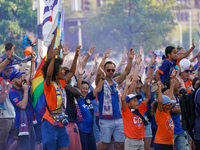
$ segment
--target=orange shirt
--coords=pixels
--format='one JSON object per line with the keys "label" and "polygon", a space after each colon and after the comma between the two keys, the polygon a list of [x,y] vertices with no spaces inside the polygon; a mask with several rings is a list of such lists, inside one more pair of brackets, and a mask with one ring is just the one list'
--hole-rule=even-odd
{"label": "orange shirt", "polygon": [[[52,82],[51,82],[49,86],[48,87],[44,81],[44,87],[43,85],[44,90],[45,98],[46,96],[46,101],[48,106],[51,111],[56,109],[57,105],[57,96],[55,88]],[[43,117],[45,119],[49,121],[50,123],[54,125],[54,121],[47,108],[46,107],[46,111]],[[62,87],[66,86],[65,85],[65,80],[61,80],[59,81]],[[61,127],[63,126],[61,122],[60,123]],[[60,85],[58,85],[59,90],[60,89]]]}
{"label": "orange shirt", "polygon": [[171,145],[174,143],[174,138],[173,140],[174,132],[174,124],[172,119],[169,113],[169,111],[166,112],[168,113],[162,112],[164,111],[160,112],[157,108],[155,115],[155,119],[158,126],[155,137],[154,143],[160,144]]}
{"label": "orange shirt", "polygon": [[[132,113],[127,104],[126,103],[126,108],[124,112],[122,107],[121,109],[123,121],[124,129],[125,136],[130,138],[137,139],[141,139],[145,137],[145,129],[144,124],[141,118],[133,113]],[[138,109],[141,114],[144,115],[144,112],[148,111],[147,110],[147,106],[145,102],[144,101],[139,105]]]}
{"label": "orange shirt", "polygon": [[185,88],[187,89],[187,93],[190,93],[192,90],[192,81],[190,80],[186,80],[188,81],[184,81]]}

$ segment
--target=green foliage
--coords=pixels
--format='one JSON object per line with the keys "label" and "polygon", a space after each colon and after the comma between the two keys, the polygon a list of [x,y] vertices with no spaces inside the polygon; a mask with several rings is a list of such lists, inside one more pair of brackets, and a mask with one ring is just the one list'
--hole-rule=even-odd
{"label": "green foliage", "polygon": [[122,51],[124,46],[128,48],[133,47],[136,49],[141,45],[145,48],[143,49],[147,51],[150,49],[156,49],[167,45],[162,45],[166,43],[166,32],[170,32],[173,28],[174,24],[174,16],[170,10],[173,6],[174,0],[169,0],[165,2],[153,0],[107,0],[103,7],[102,6],[98,12],[98,15],[93,16],[82,26],[83,30],[83,42],[87,48],[91,46],[91,45],[95,45],[99,51],[104,51],[108,48],[112,48],[116,51]]}
{"label": "green foliage", "polygon": [[[190,28],[186,29],[183,31],[183,47],[184,47],[186,51],[190,48],[190,44],[189,46],[190,43],[189,38],[189,29]],[[199,41],[198,30],[198,26],[194,27],[193,26],[192,33],[192,37],[194,40],[196,46],[195,51],[195,53],[197,53],[198,47],[199,43],[198,45]]]}
{"label": "green foliage", "polygon": [[31,35],[37,31],[37,15],[36,11],[32,10],[33,1],[31,0],[0,0],[0,48],[0,52],[4,51],[4,44],[7,42],[13,42],[16,46],[16,51],[17,55],[24,57],[23,50],[21,45],[21,41],[24,35],[29,33],[32,32]]}

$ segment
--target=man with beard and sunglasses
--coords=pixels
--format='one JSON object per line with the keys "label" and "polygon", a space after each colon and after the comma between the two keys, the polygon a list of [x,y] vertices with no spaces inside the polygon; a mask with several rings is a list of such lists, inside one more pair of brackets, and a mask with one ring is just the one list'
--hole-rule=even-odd
{"label": "man with beard and sunglasses", "polygon": [[191,75],[193,71],[189,60],[185,59],[184,59],[180,61],[180,77],[179,77],[182,83],[182,86],[187,89],[187,91],[189,94],[192,90],[192,81],[190,79],[190,75]]}
{"label": "man with beard and sunglasses", "polygon": [[[101,69],[103,67],[106,74],[102,90],[98,93],[99,107],[99,116],[100,118],[99,123],[100,127],[101,139],[102,143],[99,149],[102,150],[107,149],[109,144],[111,141],[111,137],[113,137],[116,143],[116,146],[117,150],[122,150],[124,149],[124,145],[125,137],[123,127],[123,122],[121,114],[121,105],[120,94],[119,90],[118,85],[124,81],[126,77],[130,72],[132,66],[132,62],[134,57],[135,52],[134,54],[133,48],[131,48],[128,54],[127,53],[129,60],[124,72],[121,75],[114,78],[113,77],[115,71],[116,65],[111,61],[109,61],[105,63],[105,61],[108,57],[111,51],[111,48],[106,51],[100,64]],[[98,84],[101,78],[101,72],[102,71],[98,70],[96,78],[95,83]]]}

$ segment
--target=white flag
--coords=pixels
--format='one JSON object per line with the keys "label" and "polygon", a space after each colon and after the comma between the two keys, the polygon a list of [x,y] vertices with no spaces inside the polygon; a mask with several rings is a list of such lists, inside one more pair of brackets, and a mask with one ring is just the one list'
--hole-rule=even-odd
{"label": "white flag", "polygon": [[61,8],[61,0],[44,0],[45,5],[44,9],[43,20],[43,35],[44,45],[48,47],[49,47],[51,43],[54,36],[54,33],[56,28],[58,24],[58,13]]}

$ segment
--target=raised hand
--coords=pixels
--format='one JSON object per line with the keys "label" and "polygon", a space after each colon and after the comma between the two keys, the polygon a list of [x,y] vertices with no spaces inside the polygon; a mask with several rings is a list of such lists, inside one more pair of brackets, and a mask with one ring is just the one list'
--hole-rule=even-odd
{"label": "raised hand", "polygon": [[132,80],[131,76],[127,76],[125,82],[126,80],[126,85],[129,86],[131,85],[132,81],[130,80]]}
{"label": "raised hand", "polygon": [[81,75],[82,75],[84,71],[81,65],[77,65],[77,70],[80,76]]}
{"label": "raised hand", "polygon": [[134,53],[133,48],[130,48],[129,54],[128,52],[127,55],[129,59],[133,59],[135,54],[135,51]]}
{"label": "raised hand", "polygon": [[79,52],[80,52],[81,45],[80,45],[78,46],[77,46],[75,55],[79,56]]}
{"label": "raised hand", "polygon": [[97,60],[97,54],[94,54],[94,60],[95,64],[98,63]]}
{"label": "raised hand", "polygon": [[66,42],[64,45],[63,43],[62,53],[63,55],[67,55],[71,50],[70,48],[69,50],[69,43],[67,44]]}
{"label": "raised hand", "polygon": [[91,46],[93,47],[90,47],[89,51],[87,53],[90,57],[95,49],[95,46]]}
{"label": "raised hand", "polygon": [[32,60],[35,60],[36,56],[36,53],[33,51],[31,55]]}
{"label": "raised hand", "polygon": [[106,73],[104,71],[100,66],[99,68],[101,72],[101,75],[104,79],[106,77]]}
{"label": "raised hand", "polygon": [[14,44],[11,49],[11,52],[9,56],[10,60],[14,55],[14,54],[16,47]]}
{"label": "raised hand", "polygon": [[83,56],[79,55],[78,60],[79,60],[79,64],[81,64],[83,61],[85,57],[85,55],[81,55]]}
{"label": "raised hand", "polygon": [[109,50],[108,48],[104,54],[104,58],[107,59],[109,56],[111,52],[111,48],[109,48]]}
{"label": "raised hand", "polygon": [[59,54],[59,52],[58,48],[55,48],[53,52],[53,57],[54,57]]}
{"label": "raised hand", "polygon": [[135,60],[137,65],[139,65],[141,63],[142,59],[140,59],[139,55],[136,54]]}
{"label": "raised hand", "polygon": [[156,56],[152,54],[151,56],[150,65],[150,66],[154,66],[154,65],[156,61]]}
{"label": "raised hand", "polygon": [[163,82],[159,81],[157,82],[158,88],[161,88],[163,84],[161,83]]}
{"label": "raised hand", "polygon": [[149,87],[151,82],[151,81],[150,77],[147,77],[145,80],[145,84],[146,82]]}

